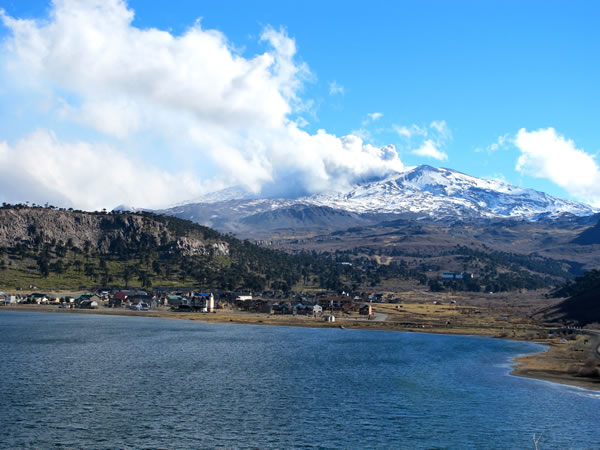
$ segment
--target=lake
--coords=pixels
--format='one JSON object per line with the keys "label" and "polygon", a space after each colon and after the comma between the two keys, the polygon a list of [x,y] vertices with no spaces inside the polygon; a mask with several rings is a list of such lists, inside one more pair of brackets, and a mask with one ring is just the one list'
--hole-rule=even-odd
{"label": "lake", "polygon": [[175,448],[219,447],[422,448],[533,448],[532,435],[544,432],[539,448],[600,448],[600,395],[592,392],[508,375],[511,357],[542,349],[535,344],[477,337],[378,331],[211,324],[156,318],[0,311],[1,380],[0,387],[0,446],[7,448],[84,447],[89,448],[160,447]]}

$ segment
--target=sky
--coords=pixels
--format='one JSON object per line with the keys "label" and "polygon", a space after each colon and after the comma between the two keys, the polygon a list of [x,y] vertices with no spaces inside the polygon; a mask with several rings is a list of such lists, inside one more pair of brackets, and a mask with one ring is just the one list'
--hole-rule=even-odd
{"label": "sky", "polygon": [[600,3],[593,1],[351,1],[284,1],[220,2],[127,0],[0,0],[0,176],[3,180],[0,201],[44,204],[93,210],[124,205],[156,209],[191,200],[212,191],[238,185],[258,195],[292,197],[347,188],[353,184],[388,176],[421,164],[450,168],[478,177],[495,179],[600,207],[600,90],[599,85]]}

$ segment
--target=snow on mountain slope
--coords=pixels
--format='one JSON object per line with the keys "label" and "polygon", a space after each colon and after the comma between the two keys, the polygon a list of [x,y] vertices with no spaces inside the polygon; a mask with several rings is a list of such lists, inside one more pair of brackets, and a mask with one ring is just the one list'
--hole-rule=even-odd
{"label": "snow on mountain slope", "polygon": [[359,186],[345,193],[320,194],[301,200],[307,203],[358,212],[400,213],[405,212],[422,213],[430,217],[448,216],[509,217],[534,219],[539,215],[557,216],[563,213],[569,213],[582,216],[594,214],[595,210],[588,205],[556,198],[535,190],[521,188],[499,181],[476,178],[450,169],[438,168],[423,165],[406,172],[378,181]]}
{"label": "snow on mountain slope", "polygon": [[429,218],[516,218],[534,220],[543,217],[554,218],[566,213],[582,216],[591,215],[599,211],[585,204],[559,199],[538,191],[521,188],[499,181],[476,178],[453,170],[422,165],[401,173],[397,173],[381,180],[358,185],[345,192],[335,192],[319,194],[296,199],[254,198],[238,186],[208,195],[191,204],[182,204],[163,212],[198,221],[201,215],[205,221],[210,210],[212,219],[237,221],[255,214],[287,210],[291,208],[322,207],[359,214],[379,214],[383,213],[400,214],[410,213]]}

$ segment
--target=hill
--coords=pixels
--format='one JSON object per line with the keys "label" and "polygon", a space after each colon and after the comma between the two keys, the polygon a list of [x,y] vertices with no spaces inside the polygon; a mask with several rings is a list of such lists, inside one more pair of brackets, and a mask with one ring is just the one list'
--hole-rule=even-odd
{"label": "hill", "polygon": [[261,247],[218,232],[192,222],[169,216],[162,216],[147,212],[88,212],[5,204],[0,210],[0,285],[4,288],[28,288],[32,286],[52,288],[76,289],[101,285],[134,285],[146,287],[191,284],[207,287],[227,289],[262,289],[267,286],[287,289],[297,283],[303,274],[307,278],[313,273],[327,273],[327,266],[335,266],[327,258],[316,255],[290,255],[281,251]]}
{"label": "hill", "polygon": [[594,226],[587,229],[577,236],[572,242],[576,244],[583,245],[589,245],[600,244],[600,216],[598,222],[595,226]]}
{"label": "hill", "polygon": [[[287,291],[293,289],[324,289],[352,291],[400,287],[408,282],[450,291],[503,291],[546,288],[560,284],[578,273],[580,265],[571,261],[550,258],[536,253],[524,254],[495,249],[472,242],[470,237],[450,234],[448,230],[433,231],[422,221],[395,221],[380,227],[356,227],[309,239],[288,239],[288,244],[277,250],[271,241],[263,241],[258,245],[183,219],[146,212],[88,212],[5,204],[0,210],[0,289],[30,289],[34,286],[51,289],[84,289],[101,286],[194,286],[213,289],[261,291],[267,289]],[[316,220],[323,208],[307,208],[302,215],[289,214],[290,227],[297,221]],[[513,239],[509,224],[506,229],[492,226],[489,234]],[[442,272],[474,273],[467,278],[442,280]],[[338,214],[338,220],[350,220],[351,214]],[[319,244],[327,244],[328,248],[318,248]]]}
{"label": "hill", "polygon": [[545,308],[536,314],[537,317],[550,322],[559,322],[567,325],[584,326],[594,323],[600,324],[600,270],[593,270],[586,273],[584,276],[576,278],[574,282],[569,282],[554,292],[552,296],[559,297],[570,297],[565,300],[549,308]]}

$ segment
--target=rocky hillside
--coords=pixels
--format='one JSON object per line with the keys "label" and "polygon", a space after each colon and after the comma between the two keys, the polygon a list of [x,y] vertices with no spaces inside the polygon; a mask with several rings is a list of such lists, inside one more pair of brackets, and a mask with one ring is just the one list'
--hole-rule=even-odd
{"label": "rocky hillside", "polygon": [[336,264],[323,257],[316,255],[290,255],[283,252],[258,246],[186,220],[144,212],[86,212],[48,208],[4,205],[0,210],[0,289],[39,287],[77,289],[94,286],[141,286],[147,288],[154,286],[193,285],[209,288],[262,290],[267,287],[278,289],[289,289],[303,277],[307,280],[314,280],[310,275],[327,273]]}
{"label": "rocky hillside", "polygon": [[108,253],[122,247],[136,248],[141,246],[168,245],[172,252],[178,252],[185,256],[213,254],[218,255],[229,255],[229,244],[219,238],[219,234],[207,228],[186,224],[176,219],[141,213],[95,213],[59,210],[44,208],[29,208],[9,207],[0,209],[0,247],[12,247],[19,243],[25,246],[40,246],[46,243],[61,243],[70,247],[94,249],[100,253]]}
{"label": "rocky hillside", "polygon": [[[450,237],[449,246],[444,247],[427,232],[424,224],[406,221],[406,229],[399,223],[389,224],[395,228],[349,229],[345,232],[332,234],[331,238],[354,246],[350,249],[315,252],[299,247],[288,252],[272,249],[270,241],[259,246],[177,217],[156,215],[150,212],[83,212],[9,205],[0,208],[0,290],[25,289],[86,289],[94,287],[127,286],[150,288],[161,286],[192,286],[196,288],[261,291],[265,289],[283,291],[294,289],[329,289],[361,292],[382,285],[418,283],[425,289],[438,279],[442,271],[476,272],[476,279],[446,281],[436,284],[436,289],[498,292],[519,289],[539,289],[560,283],[571,277],[572,265],[566,261],[557,261],[538,255],[523,255],[495,251],[481,246],[477,249],[459,245],[454,237]],[[429,245],[411,250],[385,245],[375,250],[364,245],[365,234],[381,233],[373,237],[379,246],[389,239],[395,242],[427,239]],[[329,216],[319,217],[320,209],[307,208],[299,214],[290,212],[286,219],[289,223],[322,221],[326,224]],[[339,213],[338,220],[351,220],[352,215]],[[355,235],[360,235],[359,241],[354,240]]]}

